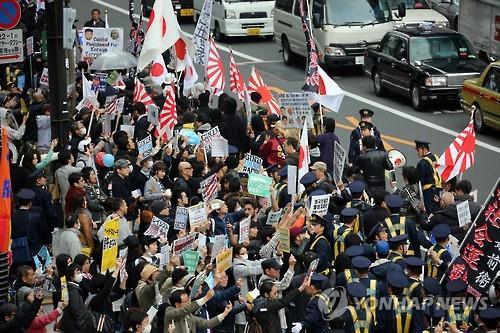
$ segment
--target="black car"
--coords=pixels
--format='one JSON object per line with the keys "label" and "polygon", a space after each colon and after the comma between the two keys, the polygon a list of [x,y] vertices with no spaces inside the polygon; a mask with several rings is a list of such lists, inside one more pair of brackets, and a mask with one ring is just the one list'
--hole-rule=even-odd
{"label": "black car", "polygon": [[426,28],[420,27],[418,28],[402,28],[387,33],[376,49],[367,49],[365,56],[364,72],[372,78],[376,95],[381,96],[388,90],[411,98],[412,105],[415,110],[421,110],[429,101],[458,103],[462,84],[465,79],[478,77],[487,64],[478,59],[471,45],[463,35],[448,29],[430,27]]}

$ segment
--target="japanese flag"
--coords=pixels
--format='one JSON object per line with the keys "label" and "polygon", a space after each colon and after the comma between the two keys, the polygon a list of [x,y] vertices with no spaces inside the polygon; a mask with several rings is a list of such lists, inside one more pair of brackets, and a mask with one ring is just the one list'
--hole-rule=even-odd
{"label": "japanese flag", "polygon": [[168,72],[164,62],[163,56],[161,54],[158,56],[156,56],[151,65],[150,72],[150,76],[152,80],[155,84],[160,85],[165,82],[167,81],[167,76]]}

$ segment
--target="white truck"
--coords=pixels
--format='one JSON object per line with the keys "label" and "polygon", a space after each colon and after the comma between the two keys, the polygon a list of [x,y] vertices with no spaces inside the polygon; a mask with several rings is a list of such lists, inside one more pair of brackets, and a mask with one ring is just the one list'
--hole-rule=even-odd
{"label": "white truck", "polygon": [[484,60],[488,57],[488,60],[500,59],[500,0],[460,0],[459,28],[459,32],[465,36],[479,53],[480,58]]}
{"label": "white truck", "polygon": [[[274,0],[214,0],[213,4],[211,20],[211,29],[213,29],[214,37],[217,41],[221,41],[226,37],[249,36],[264,36],[267,38],[272,38],[274,32],[273,25]],[[194,10],[193,20],[197,22],[205,0],[193,0]]]}

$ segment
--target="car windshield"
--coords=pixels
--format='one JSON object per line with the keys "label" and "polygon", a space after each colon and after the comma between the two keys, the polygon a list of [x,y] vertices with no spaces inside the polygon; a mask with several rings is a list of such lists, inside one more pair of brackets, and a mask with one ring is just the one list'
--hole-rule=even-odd
{"label": "car windshield", "polygon": [[430,9],[430,6],[426,0],[388,0],[392,10],[397,10],[398,8],[399,3],[403,2],[404,3],[405,3],[407,9]]}
{"label": "car windshield", "polygon": [[430,37],[415,37],[410,39],[410,61],[414,62],[417,61],[425,61],[441,59],[461,59],[476,58],[476,56],[468,41],[463,36],[456,34],[458,35],[450,35]]}
{"label": "car windshield", "polygon": [[[386,0],[326,0],[326,23],[335,26],[360,25],[382,23],[390,21],[391,17],[391,12],[387,10],[388,6],[387,5]],[[386,10],[382,10],[381,8],[386,8]]]}

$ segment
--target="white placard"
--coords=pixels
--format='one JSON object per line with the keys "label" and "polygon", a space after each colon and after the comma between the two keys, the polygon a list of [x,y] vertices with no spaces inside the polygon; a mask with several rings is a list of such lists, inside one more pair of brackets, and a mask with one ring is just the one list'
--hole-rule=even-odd
{"label": "white placard", "polygon": [[213,239],[213,244],[211,254],[211,258],[215,260],[216,255],[225,247],[225,242],[226,236],[224,235],[216,235]]}
{"label": "white placard", "polygon": [[44,68],[40,77],[39,84],[41,86],[43,86],[47,88],[49,87],[49,79],[48,68]]}
{"label": "white placard", "polygon": [[251,221],[251,217],[249,215],[248,217],[239,222],[239,244],[244,243],[244,242],[249,240],[250,225]]}
{"label": "white placard", "polygon": [[172,247],[173,247],[173,254],[177,254],[181,253],[184,249],[191,248],[191,247],[194,242],[196,238],[196,233],[183,237],[175,240]]}
{"label": "white placard", "polygon": [[311,215],[314,214],[321,216],[325,215],[327,213],[330,199],[330,194],[326,194],[322,195],[315,195],[311,197]]}
{"label": "white placard", "polygon": [[149,135],[143,139],[138,141],[137,143],[137,147],[139,154],[143,154],[143,158],[145,158],[149,157],[152,153],[153,149],[153,146],[152,137]]}
{"label": "white placard", "polygon": [[217,137],[220,138],[221,136],[218,126],[216,126],[206,132],[201,134],[201,141],[207,153],[211,153],[211,148],[212,140]]}
{"label": "white placard", "polygon": [[205,223],[207,220],[207,214],[204,203],[199,203],[198,205],[192,206],[188,208],[188,211],[190,226],[192,228],[195,226]]}
{"label": "white placard", "polygon": [[162,247],[161,245],[160,262],[160,268],[162,269],[166,268],[165,267],[168,263],[170,259],[170,247],[167,245],[163,245]]}
{"label": "white placard", "polygon": [[82,50],[82,60],[85,61],[91,62],[100,55],[112,51],[123,51],[123,28],[103,28],[83,27]]}
{"label": "white placard", "polygon": [[23,34],[21,29],[20,29],[15,29],[11,30],[0,30],[0,64],[15,63],[24,61]]}
{"label": "white placard", "polygon": [[161,219],[155,216],[153,216],[153,218],[148,229],[144,232],[144,235],[154,237],[154,238],[167,237],[169,229],[169,227],[168,223]]}
{"label": "white placard", "polygon": [[177,206],[174,224],[174,230],[179,230],[186,229],[188,218],[188,208],[179,206]]}
{"label": "white placard", "polygon": [[295,166],[288,165],[287,168],[287,181],[288,179],[287,188],[288,194],[293,195],[297,193],[297,167]]}
{"label": "white placard", "polygon": [[303,117],[307,122],[307,128],[313,128],[313,112],[309,104],[309,100],[307,94],[303,92],[292,92],[290,93],[285,93],[279,94],[278,100],[281,107],[285,108],[285,114],[288,120],[287,128],[303,128]]}
{"label": "white placard", "polygon": [[344,150],[340,145],[338,142],[335,142],[334,150],[333,169],[333,179],[335,183],[336,184],[342,180],[343,169],[345,164],[346,156],[346,154]]}
{"label": "white placard", "polygon": [[27,56],[29,56],[33,54],[34,52],[34,38],[35,37],[31,36],[27,38],[26,41]]}
{"label": "white placard", "polygon": [[194,63],[202,65],[206,65],[208,61],[209,49],[209,42],[210,26],[212,10],[212,0],[205,0],[204,4],[196,25],[195,29],[193,33],[192,42],[196,49],[193,59]]}
{"label": "white placard", "polygon": [[246,154],[244,159],[243,164],[242,172],[259,174],[260,173],[260,169],[262,166],[263,160],[261,157],[249,154]]}
{"label": "white placard", "polygon": [[147,106],[147,120],[152,124],[156,126],[159,126],[159,110],[158,106],[154,104],[151,104]]}
{"label": "white placard", "polygon": [[466,200],[457,204],[456,205],[458,217],[459,225],[461,228],[471,222],[471,217],[469,208],[469,204],[468,200]]}
{"label": "white placard", "polygon": [[211,145],[211,157],[224,157],[229,155],[228,150],[228,141],[222,137],[218,138],[217,137],[212,140]]}

